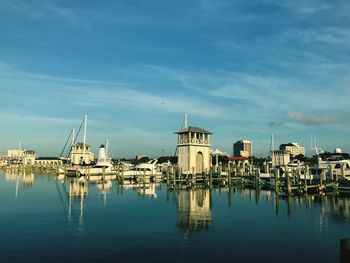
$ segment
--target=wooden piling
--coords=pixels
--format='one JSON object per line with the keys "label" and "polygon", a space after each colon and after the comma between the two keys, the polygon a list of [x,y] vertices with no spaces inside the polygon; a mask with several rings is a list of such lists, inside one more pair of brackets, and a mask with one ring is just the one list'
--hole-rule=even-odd
{"label": "wooden piling", "polygon": [[291,188],[290,177],[289,178],[290,171],[289,173],[288,168],[289,167],[285,166],[285,174],[287,185],[287,194],[290,195],[291,193]]}
{"label": "wooden piling", "polygon": [[212,189],[212,169],[210,169],[209,178],[209,189]]}
{"label": "wooden piling", "polygon": [[323,181],[324,169],[322,169],[320,176],[319,182],[320,181],[319,191],[322,191],[323,187]]}
{"label": "wooden piling", "polygon": [[279,169],[274,169],[273,171],[274,175],[275,191],[277,194],[279,191]]}
{"label": "wooden piling", "polygon": [[255,170],[255,187],[257,190],[260,186],[259,170],[257,167]]}
{"label": "wooden piling", "polygon": [[304,172],[304,193],[307,193],[307,176],[309,173],[309,168],[307,165]]}

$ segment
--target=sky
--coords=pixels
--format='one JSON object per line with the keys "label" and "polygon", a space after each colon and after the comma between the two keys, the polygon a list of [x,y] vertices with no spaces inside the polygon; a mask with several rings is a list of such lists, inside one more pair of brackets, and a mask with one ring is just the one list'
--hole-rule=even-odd
{"label": "sky", "polygon": [[82,1],[28,0],[0,0],[0,153],[5,153],[7,149],[18,148],[19,142],[27,149],[35,150],[38,156],[59,156],[72,128],[78,128],[86,113],[87,117],[87,140],[96,154],[100,145],[109,139],[110,155],[115,158],[130,158],[141,153],[154,157],[175,154],[177,138],[175,132],[182,128],[184,115],[188,113],[189,124],[213,132],[211,147],[232,154],[232,145],[236,140],[248,139],[253,142],[254,156],[268,157],[272,133],[275,138],[275,148],[282,143],[297,142],[306,148],[306,155],[311,155],[310,138],[316,136],[317,146],[328,152],[339,146],[345,152],[350,152],[350,86],[350,2],[346,0],[325,1],[321,0],[249,0],[158,0]]}

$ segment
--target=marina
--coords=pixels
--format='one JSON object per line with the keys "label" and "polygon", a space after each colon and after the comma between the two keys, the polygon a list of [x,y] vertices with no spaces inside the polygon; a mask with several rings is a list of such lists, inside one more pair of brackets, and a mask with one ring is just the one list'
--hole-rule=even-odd
{"label": "marina", "polygon": [[[270,190],[244,188],[238,185],[234,187],[216,186],[211,188],[195,187],[188,189],[170,189],[166,183],[122,184],[117,180],[108,180],[104,182],[91,182],[69,177],[63,179],[58,176],[23,172],[8,172],[0,171],[1,222],[0,257],[1,262],[83,262],[87,260],[99,261],[114,258],[120,262],[204,262],[212,261],[231,262],[330,262],[348,262],[349,252],[347,244],[349,240],[348,229],[350,222],[350,198],[333,194],[312,194],[301,196],[281,196]],[[20,253],[26,253],[25,259]]]}
{"label": "marina", "polygon": [[349,99],[350,44],[349,1],[246,1],[242,0],[158,1],[114,1],[2,0],[0,4],[1,30],[0,53],[0,240],[0,263],[159,262],[199,262],[326,263],[331,262],[350,263],[350,128]]}

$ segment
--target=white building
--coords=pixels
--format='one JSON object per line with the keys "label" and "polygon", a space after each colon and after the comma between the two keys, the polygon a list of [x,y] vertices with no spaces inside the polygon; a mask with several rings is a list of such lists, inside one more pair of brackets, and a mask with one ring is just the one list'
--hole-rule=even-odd
{"label": "white building", "polygon": [[292,156],[293,157],[301,154],[304,155],[305,155],[305,148],[301,146],[297,143],[295,142],[291,142],[293,143],[281,144],[279,148],[282,151],[289,151]]}
{"label": "white building", "polygon": [[192,173],[190,174],[208,172],[211,166],[210,159],[210,136],[212,133],[203,129],[196,127],[188,126],[175,133],[178,135],[177,145],[178,167],[182,173]]}
{"label": "white building", "polygon": [[288,164],[290,161],[290,153],[289,151],[281,150],[276,150],[272,152],[272,166],[283,166],[288,165]]}
{"label": "white building", "polygon": [[24,154],[24,151],[20,149],[8,149],[7,152],[7,157],[10,159],[15,159],[20,160],[20,158],[22,158]]}
{"label": "white building", "polygon": [[9,149],[7,152],[7,159],[10,160],[14,160],[19,163],[26,165],[33,165],[35,161],[35,157],[36,153],[34,151],[30,150],[13,149]]}
{"label": "white building", "polygon": [[54,166],[58,166],[63,164],[63,161],[58,157],[37,157],[39,158],[35,159],[35,165],[45,167]]}
{"label": "white building", "polygon": [[91,146],[87,144],[84,145],[83,143],[77,143],[73,145],[72,144],[71,159],[71,163],[75,165],[84,164],[89,164],[93,162],[94,160],[94,155],[91,151]]}
{"label": "white building", "polygon": [[34,151],[30,150],[25,150],[23,154],[22,163],[25,165],[34,165],[35,161],[36,153]]}

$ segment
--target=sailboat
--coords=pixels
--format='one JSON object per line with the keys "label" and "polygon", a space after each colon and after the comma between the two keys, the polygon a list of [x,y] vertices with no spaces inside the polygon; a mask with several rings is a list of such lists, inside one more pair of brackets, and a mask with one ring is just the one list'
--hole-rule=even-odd
{"label": "sailboat", "polygon": [[[72,136],[72,141],[69,152],[70,158],[70,163],[58,169],[58,173],[67,176],[77,176],[78,169],[83,166],[87,165],[93,160],[93,156],[89,149],[90,149],[90,146],[86,144],[87,117],[87,115],[85,115],[83,120],[81,124],[77,135],[75,137],[75,129],[73,129],[67,140],[66,144],[63,149],[61,153],[60,158],[68,161],[69,157],[63,157],[63,153],[70,137]],[[77,138],[80,131],[83,125],[84,125],[83,143],[76,143]]]}

